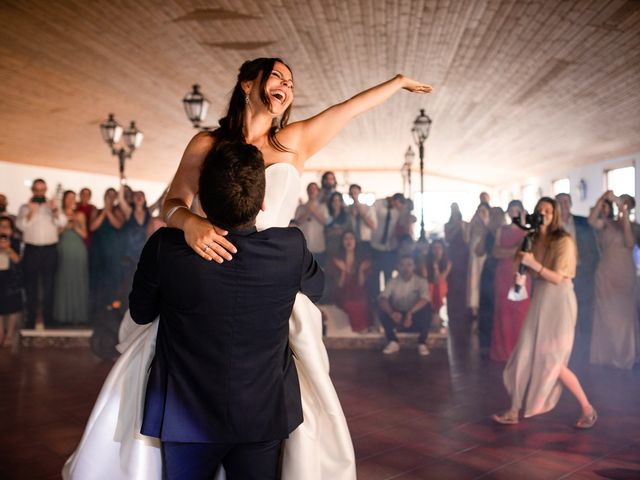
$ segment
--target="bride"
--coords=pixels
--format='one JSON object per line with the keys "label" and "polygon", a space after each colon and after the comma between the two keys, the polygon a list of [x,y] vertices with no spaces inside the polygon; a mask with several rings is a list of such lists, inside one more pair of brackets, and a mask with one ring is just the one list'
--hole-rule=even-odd
{"label": "bride", "polygon": [[[430,93],[433,87],[400,75],[367,90],[308,119],[287,124],[294,95],[294,85],[290,68],[278,58],[259,58],[242,64],[232,93],[228,110],[215,131],[198,133],[188,144],[167,195],[163,210],[168,226],[183,230],[187,242],[202,258],[219,262],[231,260],[236,248],[224,238],[227,232],[212,225],[199,212],[197,194],[199,172],[204,159],[217,140],[243,141],[259,148],[265,160],[266,174],[265,210],[257,218],[258,229],[287,225],[294,214],[300,190],[299,175],[307,159],[323,147],[355,116],[382,103],[402,88],[415,93]],[[63,479],[162,479],[160,451],[157,440],[140,434],[146,377],[154,352],[157,321],[146,327],[136,326],[127,314],[121,327],[119,349],[122,353],[103,385],[78,447],[63,467]],[[355,461],[350,435],[337,395],[329,377],[328,357],[323,344],[320,312],[307,297],[298,293],[290,321],[290,345],[294,353],[300,382],[304,421],[289,437],[284,448],[282,472],[283,479],[336,480],[355,480]]]}

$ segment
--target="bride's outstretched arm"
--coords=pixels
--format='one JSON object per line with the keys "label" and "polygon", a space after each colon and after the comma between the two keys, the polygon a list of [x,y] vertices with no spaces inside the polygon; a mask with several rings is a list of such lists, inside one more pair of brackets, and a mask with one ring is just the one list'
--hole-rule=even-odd
{"label": "bride's outstretched arm", "polygon": [[163,205],[162,215],[169,227],[181,229],[185,232],[185,239],[190,247],[205,259],[219,262],[232,259],[231,253],[236,253],[235,247],[223,237],[227,232],[212,226],[208,220],[191,212],[189,207],[193,201],[198,189],[200,172],[203,161],[213,146],[215,140],[208,133],[202,132],[195,135],[187,146],[181,160],[177,171],[167,193],[167,197]]}
{"label": "bride's outstretched arm", "polygon": [[308,119],[290,125],[289,128],[297,130],[298,138],[298,160],[302,165],[304,161],[318,151],[332,139],[354,117],[370,109],[383,103],[402,88],[413,93],[427,94],[431,92],[433,88],[427,84],[413,80],[400,74],[389,80],[366,90],[339,104],[335,105]]}

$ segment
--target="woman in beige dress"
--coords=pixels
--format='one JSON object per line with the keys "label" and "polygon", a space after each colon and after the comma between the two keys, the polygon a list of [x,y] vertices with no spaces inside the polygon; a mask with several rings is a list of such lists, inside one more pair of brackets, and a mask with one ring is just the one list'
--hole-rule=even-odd
{"label": "woman in beige dress", "polygon": [[[518,424],[519,411],[524,408],[524,418],[548,412],[556,406],[564,385],[580,403],[582,414],[576,424],[576,428],[591,428],[597,420],[597,413],[588,400],[575,374],[567,367],[573,344],[577,312],[577,306],[572,280],[575,275],[577,259],[577,248],[572,237],[561,228],[558,209],[555,200],[544,196],[538,201],[535,210],[543,216],[543,222],[539,232],[534,239],[532,252],[519,254],[520,260],[536,278],[532,299],[516,346],[503,373],[504,384],[511,397],[511,408],[503,413],[492,416],[493,420],[502,424]],[[524,275],[517,274],[517,283],[524,284]]]}
{"label": "woman in beige dress", "polygon": [[[636,317],[635,294],[636,270],[632,254],[635,243],[635,237],[629,218],[629,212],[636,204],[631,196],[615,197],[611,191],[607,191],[597,202],[588,219],[590,225],[598,231],[598,238],[602,254],[595,274],[595,299],[590,363],[611,366],[624,369],[631,369],[638,358],[639,348],[639,329]],[[619,206],[619,215],[614,218],[612,206],[614,202]]]}

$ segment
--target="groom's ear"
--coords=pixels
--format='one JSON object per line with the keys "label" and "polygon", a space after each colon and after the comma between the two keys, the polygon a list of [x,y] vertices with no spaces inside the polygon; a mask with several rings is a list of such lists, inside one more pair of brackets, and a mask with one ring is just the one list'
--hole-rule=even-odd
{"label": "groom's ear", "polygon": [[266,209],[266,205],[264,199],[261,204],[260,210],[263,211],[267,210]]}

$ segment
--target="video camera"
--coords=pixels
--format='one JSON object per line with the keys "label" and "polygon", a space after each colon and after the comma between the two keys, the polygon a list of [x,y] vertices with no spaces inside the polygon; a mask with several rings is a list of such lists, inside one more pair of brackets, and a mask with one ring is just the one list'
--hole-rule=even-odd
{"label": "video camera", "polygon": [[520,217],[513,217],[513,223],[523,230],[527,231],[530,234],[536,233],[539,229],[543,222],[543,218],[541,214],[537,212],[533,212],[535,213],[525,215],[524,223]]}
{"label": "video camera", "polygon": [[[543,222],[543,216],[537,212],[525,215],[524,221],[522,221],[521,217],[513,217],[513,223],[527,233],[524,238],[520,250],[523,252],[531,252],[532,250],[533,237],[539,230]],[[525,271],[525,266],[521,263],[519,266],[518,271],[521,276]],[[522,287],[516,283],[513,288],[517,294]]]}

